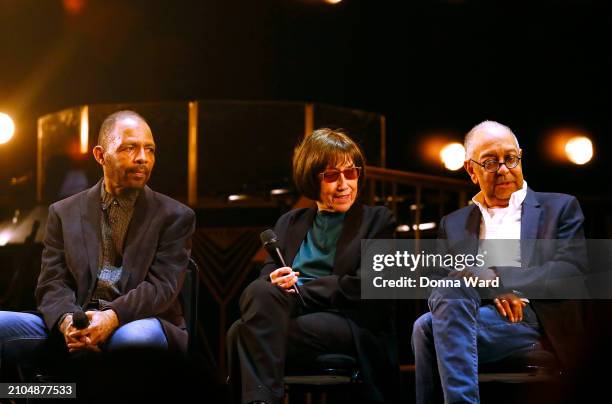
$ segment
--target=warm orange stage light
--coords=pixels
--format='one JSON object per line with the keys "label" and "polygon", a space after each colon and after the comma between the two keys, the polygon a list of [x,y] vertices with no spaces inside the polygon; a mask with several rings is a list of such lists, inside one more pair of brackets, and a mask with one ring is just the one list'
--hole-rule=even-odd
{"label": "warm orange stage light", "polygon": [[464,146],[459,143],[455,142],[448,144],[441,149],[440,153],[440,157],[446,169],[453,171],[460,169],[463,165],[465,158],[465,151]]}
{"label": "warm orange stage light", "polygon": [[568,128],[560,128],[551,132],[547,139],[546,148],[550,154],[550,157],[560,163],[566,163],[570,162],[577,165],[583,165],[591,161],[594,155],[594,147],[591,134],[583,130]]}
{"label": "warm orange stage light", "polygon": [[15,126],[13,121],[10,116],[4,113],[0,113],[0,144],[6,143],[12,138],[15,131]]}
{"label": "warm orange stage light", "polygon": [[575,164],[580,165],[586,164],[592,159],[593,155],[593,146],[591,141],[588,137],[582,136],[576,136],[567,141],[565,145],[565,152],[569,160]]}

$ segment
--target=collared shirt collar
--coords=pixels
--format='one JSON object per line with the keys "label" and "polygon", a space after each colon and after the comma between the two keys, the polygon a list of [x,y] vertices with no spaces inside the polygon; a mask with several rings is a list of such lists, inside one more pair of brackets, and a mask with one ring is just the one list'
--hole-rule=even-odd
{"label": "collared shirt collar", "polygon": [[[515,209],[520,209],[525,198],[526,198],[527,188],[527,183],[524,179],[522,188],[516,191],[512,194],[510,198],[508,207],[510,207],[514,210]],[[479,191],[471,200],[479,207],[481,211],[488,209],[485,202],[483,191]]]}
{"label": "collared shirt collar", "polygon": [[104,180],[101,185],[101,202],[104,209],[108,208],[115,200],[119,206],[124,209],[133,208],[140,193],[140,190],[136,189],[132,190],[133,189],[127,190],[121,194],[115,197],[108,193],[105,189]]}

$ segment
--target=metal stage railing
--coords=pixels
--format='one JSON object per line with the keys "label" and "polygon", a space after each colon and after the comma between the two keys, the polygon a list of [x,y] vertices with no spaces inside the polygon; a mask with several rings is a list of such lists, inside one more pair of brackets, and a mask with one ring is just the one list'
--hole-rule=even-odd
{"label": "metal stage railing", "polygon": [[[398,220],[398,232],[416,239],[421,239],[424,230],[431,230],[435,229],[439,220],[443,215],[466,205],[468,200],[468,194],[477,192],[477,188],[471,182],[446,177],[368,166],[367,171],[364,201],[369,204],[385,205],[390,208]],[[424,226],[426,223],[423,213],[427,211],[428,226]]]}

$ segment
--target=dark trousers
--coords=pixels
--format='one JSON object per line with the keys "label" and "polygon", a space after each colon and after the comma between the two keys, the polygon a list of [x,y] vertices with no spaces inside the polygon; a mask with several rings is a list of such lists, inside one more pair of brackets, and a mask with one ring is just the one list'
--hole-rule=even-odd
{"label": "dark trousers", "polygon": [[286,367],[298,367],[303,364],[312,363],[317,356],[323,353],[339,353],[355,355],[355,346],[350,326],[347,319],[341,314],[330,310],[325,301],[313,288],[309,288],[307,284],[300,287],[305,303],[305,307],[300,306],[296,297],[267,281],[258,279],[249,285],[243,293],[240,300],[241,318],[234,323],[228,332],[228,354],[230,369],[230,378],[235,392],[237,388],[237,382],[241,378],[241,402],[246,403],[254,401],[264,401],[268,403],[280,403],[283,397],[283,379]]}

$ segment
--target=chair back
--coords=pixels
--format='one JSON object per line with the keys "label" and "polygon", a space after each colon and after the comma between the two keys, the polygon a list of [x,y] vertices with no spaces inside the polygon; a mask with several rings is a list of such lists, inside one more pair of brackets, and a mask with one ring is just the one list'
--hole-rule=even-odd
{"label": "chair back", "polygon": [[188,349],[191,352],[196,339],[198,316],[199,277],[199,268],[195,261],[190,256],[188,263],[185,279],[181,290],[179,294],[179,298],[181,305],[189,337],[189,342]]}

